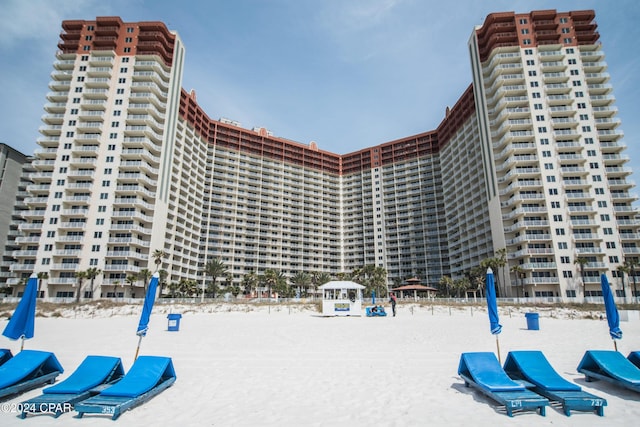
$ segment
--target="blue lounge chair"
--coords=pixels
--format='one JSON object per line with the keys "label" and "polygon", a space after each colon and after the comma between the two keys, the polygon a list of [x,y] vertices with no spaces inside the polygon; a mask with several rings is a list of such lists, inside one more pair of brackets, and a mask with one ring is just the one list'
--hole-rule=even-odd
{"label": "blue lounge chair", "polygon": [[586,352],[578,366],[577,370],[585,375],[586,381],[603,380],[635,391],[640,393],[640,368],[637,367],[620,353],[612,350],[591,350]]}
{"label": "blue lounge chair", "polygon": [[29,414],[45,413],[51,414],[56,418],[65,412],[71,411],[76,403],[97,394],[108,385],[118,381],[124,374],[121,358],[91,355],[86,357],[74,372],[65,380],[55,385],[44,389],[42,395],[21,403],[22,412],[19,417],[24,418]]}
{"label": "blue lounge chair", "polygon": [[503,369],[494,353],[487,352],[462,353],[457,373],[464,379],[466,387],[473,387],[497,402],[505,406],[508,416],[513,416],[513,411],[539,411],[540,415],[545,416],[549,400],[529,390],[523,385],[509,378]]}
{"label": "blue lounge chair", "polygon": [[383,317],[387,315],[387,314],[383,306],[368,306],[370,307],[366,307],[366,316],[369,317],[374,317],[378,316]]}
{"label": "blue lounge chair", "polygon": [[15,395],[40,386],[46,383],[53,383],[58,375],[62,373],[63,369],[54,354],[50,352],[31,350],[22,350],[17,354],[0,366],[0,399]]}
{"label": "blue lounge chair", "polygon": [[633,351],[635,352],[631,352],[627,357],[627,359],[633,363],[633,364],[639,368],[640,368],[640,351]]}
{"label": "blue lounge chair", "polygon": [[559,402],[566,416],[570,416],[570,410],[587,411],[595,411],[599,416],[604,416],[604,408],[607,404],[606,400],[582,390],[580,386],[561,377],[554,369],[541,351],[513,351],[508,354],[504,367],[505,372],[513,379],[525,381],[533,385],[532,391],[546,397],[553,402]]}
{"label": "blue lounge chair", "polygon": [[12,357],[14,357],[9,349],[0,349],[0,365],[1,365]]}
{"label": "blue lounge chair", "polygon": [[76,404],[74,409],[78,412],[77,418],[81,418],[86,413],[111,415],[113,420],[117,419],[121,413],[138,405],[150,399],[172,385],[177,380],[171,358],[154,356],[139,356],[127,374],[117,383],[105,389],[97,395]]}

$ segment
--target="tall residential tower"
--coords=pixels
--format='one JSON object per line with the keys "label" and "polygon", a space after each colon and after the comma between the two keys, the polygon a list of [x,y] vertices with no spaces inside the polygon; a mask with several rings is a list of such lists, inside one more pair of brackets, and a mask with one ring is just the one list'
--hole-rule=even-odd
{"label": "tall residential tower", "polygon": [[[15,285],[33,272],[48,272],[46,297],[142,297],[140,273],[155,270],[155,251],[166,253],[160,267],[168,272],[167,281],[194,280],[204,285],[203,265],[215,257],[225,263],[235,283],[240,284],[247,275],[273,269],[290,278],[300,272],[322,272],[334,275],[368,265],[386,268],[389,283],[417,275],[434,287],[445,276],[462,279],[483,260],[502,251],[508,263],[499,273],[504,295],[570,299],[582,297],[582,275],[589,295],[597,295],[599,272],[615,272],[627,260],[638,260],[639,230],[623,144],[593,11],[567,12],[541,11],[524,14],[493,13],[472,34],[469,44],[473,81],[436,129],[342,155],[275,136],[264,128],[245,129],[231,120],[210,118],[197,103],[196,93],[181,89],[184,49],[177,34],[158,22],[126,23],[114,16],[88,21],[65,21],[46,104],[39,150],[35,154],[27,204],[9,284]],[[78,273],[94,269],[103,272],[78,290]],[[630,294],[616,281],[619,296]]]}

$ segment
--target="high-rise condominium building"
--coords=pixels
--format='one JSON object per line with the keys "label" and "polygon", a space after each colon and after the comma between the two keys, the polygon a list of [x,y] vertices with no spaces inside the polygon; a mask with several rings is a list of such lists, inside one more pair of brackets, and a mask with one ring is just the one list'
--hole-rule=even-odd
{"label": "high-rise condominium building", "polygon": [[[184,50],[178,35],[157,22],[126,23],[115,17],[64,22],[44,117],[30,185],[20,250],[14,251],[11,285],[35,272],[48,272],[46,297],[77,297],[77,273],[97,268],[101,273],[82,288],[81,297],[142,296],[140,279],[132,279],[144,270],[155,271],[153,253],[161,250],[167,255],[160,266],[168,272],[167,281],[204,280],[203,266],[214,257],[223,261],[238,285],[247,274],[273,269],[289,277],[299,272],[325,272],[333,275],[370,264],[387,269],[389,282],[417,275],[433,286],[445,276],[462,279],[483,260],[502,251],[508,264],[499,273],[505,295],[571,298],[582,297],[582,275],[588,296],[597,294],[599,272],[617,273],[619,265],[638,258],[638,230],[625,155],[593,11],[569,12],[543,11],[524,14],[502,13],[489,15],[484,24],[473,31],[469,44],[473,82],[435,130],[342,155],[274,136],[264,128],[245,129],[231,120],[212,120],[198,105],[195,93],[181,89]],[[617,283],[619,296],[630,292]]]}

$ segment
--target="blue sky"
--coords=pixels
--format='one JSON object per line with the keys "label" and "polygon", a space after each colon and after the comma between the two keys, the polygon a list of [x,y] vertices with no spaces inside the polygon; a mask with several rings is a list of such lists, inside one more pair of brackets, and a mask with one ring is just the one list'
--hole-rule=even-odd
{"label": "blue sky", "polygon": [[198,102],[212,119],[224,117],[240,121],[243,127],[265,126],[276,135],[303,143],[315,141],[321,149],[343,154],[436,128],[448,107],[453,105],[471,81],[467,42],[475,25],[481,25],[488,13],[505,11],[526,12],[543,9],[569,10],[594,9],[610,73],[626,143],[636,183],[640,168],[640,86],[637,75],[640,70],[640,7],[636,0],[597,1],[583,0],[546,1],[494,0],[425,1],[421,0],[99,0],[0,0],[2,14],[0,48],[0,141],[30,155],[37,147],[37,141],[62,19],[94,20],[96,16],[119,16],[125,21],[163,21],[169,29],[178,32],[186,47],[183,88],[196,90]]}

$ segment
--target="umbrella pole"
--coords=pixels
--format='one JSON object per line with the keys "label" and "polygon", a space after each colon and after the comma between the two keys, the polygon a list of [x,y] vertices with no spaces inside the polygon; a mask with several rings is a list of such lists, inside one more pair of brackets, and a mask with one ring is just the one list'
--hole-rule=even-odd
{"label": "umbrella pole", "polygon": [[21,352],[24,348],[24,344],[25,340],[24,334],[21,338],[21,346],[20,350]]}
{"label": "umbrella pole", "polygon": [[140,335],[135,355],[134,360],[136,360],[138,356],[141,344],[142,336],[143,335]]}
{"label": "umbrella pole", "polygon": [[498,335],[496,335],[496,339],[497,353],[499,362],[501,365],[501,357],[500,353],[499,340]]}
{"label": "umbrella pole", "polygon": [[618,351],[617,344],[616,340],[614,338],[613,342],[614,344],[614,348],[616,352]]}

